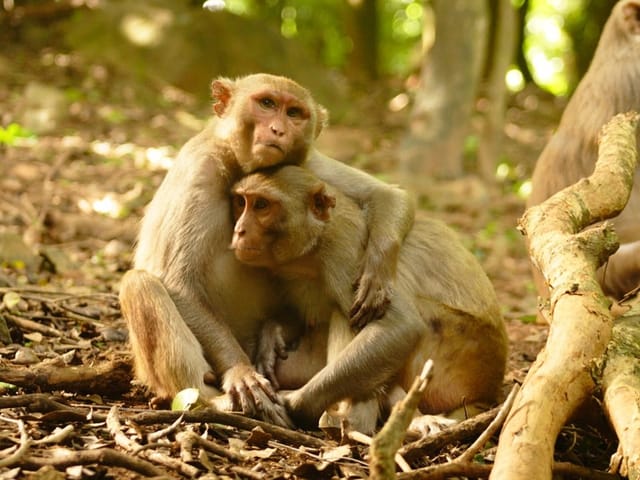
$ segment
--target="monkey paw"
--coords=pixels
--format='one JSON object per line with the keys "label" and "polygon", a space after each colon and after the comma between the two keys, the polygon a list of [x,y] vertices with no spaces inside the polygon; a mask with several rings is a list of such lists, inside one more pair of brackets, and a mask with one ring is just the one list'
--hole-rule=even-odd
{"label": "monkey paw", "polygon": [[417,434],[423,437],[437,433],[452,425],[458,423],[458,421],[441,415],[423,415],[413,418],[408,428],[408,430]]}
{"label": "monkey paw", "polygon": [[373,320],[380,318],[384,316],[389,305],[393,291],[390,281],[386,281],[384,275],[370,275],[365,271],[359,281],[357,286],[355,299],[349,314],[351,327],[357,330],[360,330]]}
{"label": "monkey paw", "polygon": [[275,390],[279,389],[279,384],[276,377],[275,370],[277,359],[287,359],[287,352],[286,343],[283,336],[282,326],[276,322],[266,322],[262,328],[257,347],[257,351],[254,363],[255,363],[257,371],[268,379]]}
{"label": "monkey paw", "polygon": [[258,418],[283,426],[288,426],[292,424],[287,415],[286,410],[281,399],[276,393],[269,381],[255,370],[251,365],[239,364],[229,369],[224,375],[223,388],[228,395],[230,410],[240,411],[245,415]]}

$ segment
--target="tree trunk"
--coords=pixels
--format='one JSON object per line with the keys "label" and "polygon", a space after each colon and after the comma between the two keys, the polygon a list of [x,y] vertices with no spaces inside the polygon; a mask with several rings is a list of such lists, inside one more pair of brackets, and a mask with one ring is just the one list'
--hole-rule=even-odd
{"label": "tree trunk", "polygon": [[613,322],[608,299],[604,296],[596,277],[596,270],[617,248],[617,239],[609,223],[583,231],[588,226],[616,215],[624,208],[631,192],[636,164],[636,142],[635,133],[638,115],[619,114],[603,128],[598,160],[593,174],[556,194],[543,203],[527,210],[520,221],[521,229],[529,236],[529,252],[551,287],[551,327],[545,348],[541,351],[526,377],[501,434],[491,479],[510,480],[551,480],[554,448],[557,435],[568,418],[595,388],[593,372],[609,341]]}
{"label": "tree trunk", "polygon": [[640,322],[639,309],[636,304],[636,308],[617,321],[613,328],[612,339],[607,349],[606,362],[602,378],[602,386],[604,393],[603,403],[607,415],[619,439],[619,448],[613,459],[615,464],[614,468],[623,476],[633,480],[638,480],[640,476]]}
{"label": "tree trunk", "polygon": [[378,16],[376,0],[348,0],[347,19],[347,32],[353,43],[347,66],[348,76],[357,83],[367,84],[378,78]]}
{"label": "tree trunk", "polygon": [[483,179],[488,182],[495,182],[495,173],[498,158],[501,152],[507,95],[508,95],[505,80],[506,73],[513,60],[516,47],[517,24],[518,16],[510,0],[492,0],[492,31],[491,42],[487,57],[489,59],[485,85],[483,119],[478,152],[478,170]]}
{"label": "tree trunk", "polygon": [[463,172],[462,154],[480,74],[486,45],[488,18],[487,2],[475,0],[434,0],[436,39],[431,51],[425,54],[422,65],[420,82],[411,116],[409,132],[403,141],[399,153],[402,170],[409,186],[417,178],[428,176],[451,178],[459,177]]}

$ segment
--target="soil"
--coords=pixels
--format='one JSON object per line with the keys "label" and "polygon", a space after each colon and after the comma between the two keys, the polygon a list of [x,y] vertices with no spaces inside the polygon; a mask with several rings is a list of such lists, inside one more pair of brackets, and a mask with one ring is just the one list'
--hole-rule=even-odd
{"label": "soil", "polygon": [[[3,297],[0,318],[8,326],[1,334],[0,371],[6,383],[0,405],[0,476],[19,479],[28,472],[39,471],[38,478],[135,478],[142,475],[118,456],[90,457],[91,452],[120,452],[152,463],[160,470],[149,474],[198,477],[281,478],[367,477],[367,447],[359,443],[340,446],[321,432],[307,432],[324,441],[321,447],[295,442],[278,432],[258,433],[225,420],[186,421],[154,439],[152,434],[169,425],[166,417],[143,423],[140,414],[149,413],[149,395],[130,381],[127,334],[116,296],[121,275],[129,268],[138,221],[178,148],[202,126],[211,108],[189,94],[166,85],[154,86],[156,102],[142,101],[125,78],[71,54],[48,50],[36,52],[23,51],[15,60],[19,68],[7,67],[7,59],[0,60],[0,119],[4,137],[0,137],[0,293]],[[508,172],[498,185],[488,187],[472,175],[452,182],[440,182],[417,194],[421,208],[455,227],[483,264],[498,292],[509,334],[510,354],[504,393],[523,378],[545,341],[548,327],[535,323],[536,301],[524,242],[515,227],[525,205],[518,192],[557,120],[562,104],[532,88],[512,97],[505,127],[505,162]],[[402,132],[402,113],[383,124],[334,125],[320,135],[320,148],[330,155],[393,181],[393,150]],[[615,445],[601,420],[568,424],[559,439],[556,459],[605,470]],[[203,446],[191,459],[184,456],[189,449],[177,432],[194,432],[221,447],[220,453]],[[444,461],[464,449],[471,439],[447,445],[412,466]],[[82,382],[72,375],[81,368],[95,376],[102,367],[104,376]],[[168,459],[183,459],[183,467],[167,465]],[[21,444],[27,452],[9,462]],[[34,134],[9,125],[29,125]],[[111,427],[104,418],[113,406]],[[58,465],[58,473],[40,464]],[[490,462],[491,448],[481,455]],[[365,99],[354,99],[354,110]],[[45,438],[58,431],[60,438]],[[52,394],[61,404],[51,404]],[[64,456],[75,456],[65,465]]]}

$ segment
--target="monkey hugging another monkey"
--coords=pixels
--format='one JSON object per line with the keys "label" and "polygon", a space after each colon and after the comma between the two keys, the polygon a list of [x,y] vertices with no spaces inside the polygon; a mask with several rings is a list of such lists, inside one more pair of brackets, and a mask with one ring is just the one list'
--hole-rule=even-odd
{"label": "monkey hugging another monkey", "polygon": [[[141,226],[133,269],[123,277],[120,292],[122,311],[128,325],[137,378],[160,398],[170,398],[183,388],[194,387],[217,408],[239,411],[290,427],[292,418],[309,424],[334,402],[347,398],[371,405],[378,400],[369,398],[374,390],[391,394],[404,387],[427,357],[436,358],[434,386],[424,404],[434,411],[444,411],[469,402],[494,400],[504,372],[506,339],[495,294],[479,265],[440,224],[414,223],[413,205],[405,192],[319,153],[312,145],[328,115],[303,87],[286,78],[258,73],[235,80],[220,78],[212,83],[215,119],[200,133],[185,144],[148,207]],[[234,184],[248,174],[281,165],[302,165],[267,178],[253,185],[263,200],[255,200],[253,190],[235,190],[233,206],[239,219],[234,231],[231,191]],[[301,346],[285,361],[276,361],[273,353],[282,354],[283,337],[293,337]],[[239,229],[249,226],[257,244],[242,251]],[[261,215],[264,202],[280,205],[277,223]],[[309,183],[326,185],[330,194],[315,197]],[[240,209],[239,201],[251,202],[253,224]],[[267,377],[294,391],[280,396]],[[253,254],[262,259],[257,267],[246,259]],[[367,408],[364,415],[377,418],[377,409]],[[264,189],[275,184],[279,187],[266,196]],[[276,180],[290,171],[289,183]],[[356,335],[351,328],[363,328]]]}

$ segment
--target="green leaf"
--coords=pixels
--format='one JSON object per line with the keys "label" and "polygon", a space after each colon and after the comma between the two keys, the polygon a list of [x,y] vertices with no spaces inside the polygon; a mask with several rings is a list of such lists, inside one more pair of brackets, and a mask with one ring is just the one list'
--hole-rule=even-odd
{"label": "green leaf", "polygon": [[189,388],[182,390],[176,394],[172,401],[171,406],[171,411],[183,411],[190,410],[192,406],[196,405],[198,401],[200,396],[200,391],[196,388]]}
{"label": "green leaf", "polygon": [[20,295],[18,293],[14,292],[7,292],[3,297],[3,303],[7,309],[12,310],[20,303],[21,299]]}

